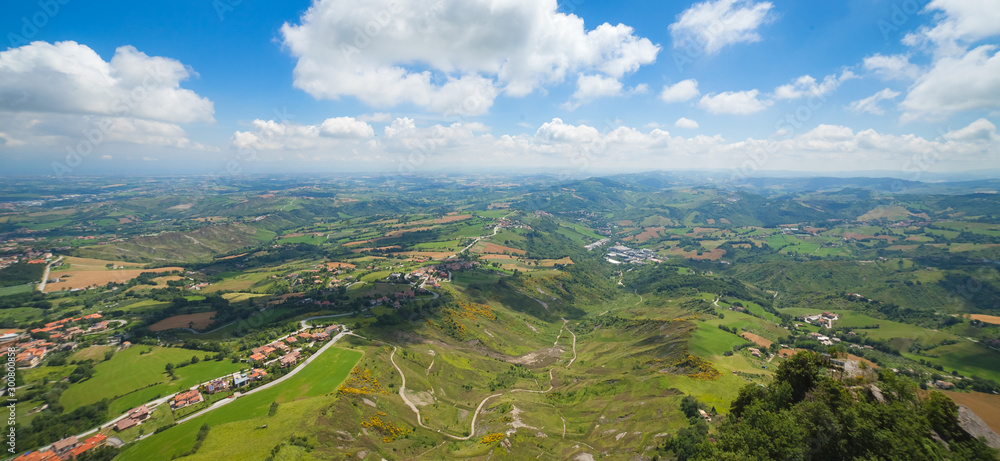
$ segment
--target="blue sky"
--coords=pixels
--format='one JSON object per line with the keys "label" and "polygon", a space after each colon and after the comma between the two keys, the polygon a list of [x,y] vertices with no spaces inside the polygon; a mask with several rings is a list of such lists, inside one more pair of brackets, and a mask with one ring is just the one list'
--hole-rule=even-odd
{"label": "blue sky", "polygon": [[1000,117],[1000,11],[994,0],[851,0],[839,2],[712,0],[706,2],[483,0],[335,0],[255,2],[237,0],[150,2],[43,0],[5,3],[0,9],[0,137],[0,160],[10,174],[183,173],[498,171],[550,170],[573,176],[654,169],[721,169],[735,177],[773,170],[828,172],[884,170],[914,180],[929,172],[980,170],[1000,167],[1000,140],[995,125]]}

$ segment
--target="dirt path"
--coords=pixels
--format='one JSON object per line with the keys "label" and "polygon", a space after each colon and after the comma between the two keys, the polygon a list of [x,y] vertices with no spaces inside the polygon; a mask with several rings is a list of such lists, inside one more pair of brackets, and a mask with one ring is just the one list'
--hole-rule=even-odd
{"label": "dirt path", "polygon": [[432,361],[430,365],[428,367],[426,373],[426,374],[430,375],[429,374],[434,364],[436,359],[432,359]]}
{"label": "dirt path", "polygon": [[[416,406],[405,394],[405,387],[406,381],[405,376],[401,369],[394,361],[394,357],[397,347],[393,345],[394,349],[390,357],[390,361],[401,377],[402,383],[399,390],[399,394],[402,399],[416,415],[418,424],[425,429],[434,430],[423,423],[419,410]],[[435,431],[455,440],[469,440],[475,435],[475,424],[479,413],[489,399],[503,394],[494,394],[484,398],[475,411],[470,426],[470,435],[463,437],[457,436],[443,432],[439,429]]]}
{"label": "dirt path", "polygon": [[638,305],[642,303],[643,301],[642,295],[638,294],[637,290],[634,290],[635,294],[639,297],[639,301],[634,305]]}
{"label": "dirt path", "polygon": [[577,358],[576,343],[576,337],[574,333],[568,328],[565,329],[573,336],[573,359],[565,366],[568,370],[569,366],[573,364]]}

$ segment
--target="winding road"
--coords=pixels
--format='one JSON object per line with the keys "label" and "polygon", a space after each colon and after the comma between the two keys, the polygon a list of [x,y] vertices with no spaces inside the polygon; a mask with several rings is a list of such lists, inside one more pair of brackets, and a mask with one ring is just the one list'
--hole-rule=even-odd
{"label": "winding road", "polygon": [[[394,355],[398,348],[393,345],[393,351],[390,355],[390,361],[396,370],[400,375],[402,382],[399,391],[399,395],[407,406],[416,414],[418,425],[425,429],[432,430],[455,440],[469,440],[474,436],[478,415],[489,399],[503,395],[503,393],[499,393],[486,396],[477,407],[473,415],[470,427],[469,435],[462,437],[450,434],[438,429],[433,429],[424,424],[418,407],[405,395],[406,383],[405,375],[402,370],[396,363],[394,359]],[[547,390],[513,389],[507,392],[512,394],[519,392],[545,394],[552,391],[554,387],[554,382],[553,369],[550,368],[549,372],[550,382],[550,386]],[[574,356],[572,360],[567,364],[566,369],[577,359],[576,344],[576,336],[570,329],[565,327],[565,323],[569,322],[564,319],[564,328],[573,336],[573,350]],[[558,343],[558,340],[561,335],[562,328],[555,342]],[[564,433],[563,437],[565,437],[565,426]]]}
{"label": "winding road", "polygon": [[[416,415],[418,424],[425,429],[434,430],[424,424],[417,407],[405,394],[405,389],[406,381],[405,376],[401,369],[394,361],[394,357],[397,347],[393,346],[393,351],[390,357],[390,361],[400,375],[402,380],[401,386],[399,390],[399,394],[402,399]],[[496,397],[502,395],[502,394],[494,394],[484,398],[475,411],[470,426],[470,432],[469,436],[461,437],[449,434],[438,429],[435,431],[455,440],[468,440],[475,434],[475,425],[478,415],[482,408],[490,398]]]}

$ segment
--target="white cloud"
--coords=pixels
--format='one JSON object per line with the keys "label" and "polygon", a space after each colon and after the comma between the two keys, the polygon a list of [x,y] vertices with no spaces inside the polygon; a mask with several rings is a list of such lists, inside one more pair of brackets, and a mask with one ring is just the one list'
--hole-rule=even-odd
{"label": "white cloud", "polygon": [[674,126],[679,128],[690,129],[695,129],[699,128],[699,124],[695,121],[684,117],[680,117],[675,123]]}
{"label": "white cloud", "polygon": [[675,49],[695,49],[702,50],[709,55],[716,53],[724,47],[731,44],[756,42],[762,40],[756,29],[773,18],[769,15],[774,5],[769,2],[756,3],[750,0],[719,0],[697,3],[679,15],[676,22],[669,26]]}
{"label": "white cloud", "polygon": [[757,97],[760,92],[756,89],[747,91],[731,92],[725,92],[717,94],[710,94],[703,96],[699,102],[699,107],[713,114],[735,114],[744,115],[759,112],[764,110],[772,105],[774,101],[766,100],[761,100]]}
{"label": "white cloud", "polygon": [[1000,34],[1000,9],[994,0],[934,0],[925,6],[925,12],[940,11],[939,18],[933,27],[924,26],[916,31],[905,36],[903,42],[908,45],[917,46],[928,44],[934,45],[934,51],[940,56],[961,54],[965,51],[965,46],[979,40]]}
{"label": "white cloud", "polygon": [[849,109],[858,113],[869,113],[877,115],[884,115],[884,109],[878,104],[884,100],[890,100],[900,95],[900,93],[887,88],[882,90],[867,98],[852,102],[849,105]]}
{"label": "white cloud", "polygon": [[837,89],[843,82],[857,77],[851,70],[844,70],[839,77],[835,75],[827,75],[821,83],[817,82],[811,75],[804,75],[796,79],[794,83],[781,86],[775,89],[774,97],[778,99],[796,99],[809,96],[822,96]]}
{"label": "white cloud", "polygon": [[596,98],[618,96],[622,94],[623,90],[623,85],[618,79],[599,75],[582,75],[581,73],[577,81],[577,90],[571,97],[572,101],[563,106],[569,109],[574,109],[584,102],[589,101]]}
{"label": "white cloud", "polygon": [[697,79],[687,79],[672,85],[665,85],[660,95],[660,99],[668,103],[684,102],[692,99],[700,95]]}
{"label": "white cloud", "polygon": [[981,118],[960,129],[951,131],[942,135],[946,139],[955,141],[974,142],[1000,143],[1000,138],[996,131],[996,126],[988,120]]}
{"label": "white cloud", "polygon": [[918,79],[901,105],[905,112],[902,119],[905,123],[919,118],[938,119],[961,111],[983,109],[1000,109],[1000,52],[995,52],[998,47],[991,45],[982,45],[960,56],[942,58],[936,61],[931,69]]}
{"label": "white cloud", "polygon": [[601,136],[596,128],[585,125],[573,125],[565,124],[560,118],[554,118],[552,121],[544,123],[536,132],[536,139],[542,142],[553,143],[560,143],[581,144],[589,142]]}
{"label": "white cloud", "polygon": [[338,117],[325,120],[320,126],[320,132],[324,135],[339,138],[370,138],[374,136],[374,129],[368,124],[350,117]]}
{"label": "white cloud", "polygon": [[904,55],[883,55],[877,54],[864,58],[863,64],[866,70],[873,72],[881,78],[885,80],[914,80],[920,75],[920,68],[909,62],[909,57]]}
{"label": "white cloud", "polygon": [[88,46],[69,41],[50,43],[37,41],[21,47],[0,52],[0,110],[19,112],[104,115],[119,117],[130,117],[176,123],[213,121],[214,103],[190,90],[180,88],[180,82],[189,78],[193,72],[177,60],[161,57],[151,57],[130,46],[119,47],[110,62],[105,61]]}
{"label": "white cloud", "polygon": [[253,129],[249,131],[237,131],[233,136],[232,143],[236,148],[262,150],[308,150],[341,146],[353,141],[363,141],[374,137],[374,129],[366,123],[350,117],[329,118],[318,125],[305,125],[287,121],[255,120],[251,123]]}
{"label": "white cloud", "polygon": [[480,115],[488,112],[499,92],[515,97],[525,96],[548,85],[561,83],[572,73],[600,74],[616,80],[646,64],[653,63],[660,48],[647,39],[636,36],[631,26],[603,24],[587,32],[580,17],[558,12],[556,0],[511,0],[499,3],[488,0],[414,0],[403,6],[395,0],[316,0],[296,25],[286,24],[281,28],[284,43],[298,60],[294,73],[294,85],[317,98],[335,99],[350,95],[369,105],[383,107],[409,103],[438,112],[461,115]]}
{"label": "white cloud", "polygon": [[[519,169],[525,166],[554,169],[573,175],[586,176],[608,171],[646,171],[662,168],[738,168],[751,160],[750,152],[768,152],[766,162],[759,168],[798,171],[891,170],[909,174],[913,159],[947,154],[949,160],[932,165],[936,169],[968,170],[996,158],[1000,151],[995,127],[990,121],[980,120],[933,141],[912,134],[892,135],[869,130],[857,132],[846,126],[824,124],[801,134],[784,136],[779,139],[746,139],[729,140],[720,135],[676,136],[656,127],[645,131],[627,126],[617,126],[604,132],[585,124],[571,124],[557,118],[543,124],[533,132],[494,136],[487,127],[477,123],[423,126],[408,118],[398,118],[385,128],[385,136],[377,139],[334,139],[317,136],[308,137],[308,142],[317,143],[316,139],[332,144],[317,144],[311,149],[299,149],[298,155],[308,166],[318,161],[316,168],[323,168],[322,162],[344,169],[367,171],[380,168],[403,172],[449,169],[482,171],[485,167],[494,171]],[[298,141],[301,136],[289,136],[289,132],[304,128],[260,121],[259,125],[277,130],[276,125],[284,125],[287,134],[269,138],[277,144],[269,150],[259,148],[262,162],[281,162],[277,158],[294,146],[280,145]]]}

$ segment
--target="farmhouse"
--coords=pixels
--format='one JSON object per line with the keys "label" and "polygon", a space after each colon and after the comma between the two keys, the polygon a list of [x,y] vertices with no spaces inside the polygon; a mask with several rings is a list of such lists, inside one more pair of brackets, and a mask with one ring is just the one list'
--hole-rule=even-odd
{"label": "farmhouse", "polygon": [[753,355],[758,358],[761,357],[761,353],[759,349],[755,348],[748,348],[748,351]]}
{"label": "farmhouse", "polygon": [[252,381],[256,381],[262,379],[267,376],[267,372],[263,369],[255,368],[248,374],[248,379]]}
{"label": "farmhouse", "polygon": [[230,384],[228,380],[224,378],[222,378],[212,381],[205,386],[206,392],[213,394],[226,391],[230,389]]}
{"label": "farmhouse", "polygon": [[329,340],[330,336],[330,335],[324,332],[323,333],[319,333],[312,335],[313,339],[316,341],[320,341],[320,342]]}
{"label": "farmhouse", "polygon": [[140,423],[136,420],[131,418],[123,418],[116,423],[115,428],[118,432],[123,431],[138,425]]}
{"label": "farmhouse", "polygon": [[288,345],[281,342],[276,342],[269,345],[271,346],[278,350],[282,351],[282,353],[288,353],[291,349]]}
{"label": "farmhouse", "polygon": [[87,439],[80,445],[70,451],[67,459],[75,459],[87,451],[105,446],[107,442],[107,436],[101,433],[99,433]]}
{"label": "farmhouse", "polygon": [[293,351],[286,355],[281,358],[280,362],[280,366],[283,368],[290,366],[292,366],[296,364],[300,357],[300,353],[297,351]]}
{"label": "farmhouse", "polygon": [[80,445],[79,441],[76,436],[71,436],[56,442],[52,444],[52,449],[58,456],[62,456],[66,454],[71,450],[76,447]]}
{"label": "farmhouse", "polygon": [[205,400],[198,390],[191,390],[177,394],[170,404],[171,409],[175,410],[199,403]]}
{"label": "farmhouse", "polygon": [[251,361],[258,361],[258,362],[266,360],[267,358],[266,356],[260,353],[255,353],[250,356]]}
{"label": "farmhouse", "polygon": [[129,417],[138,421],[144,421],[149,418],[151,412],[146,405],[142,405],[129,411]]}

